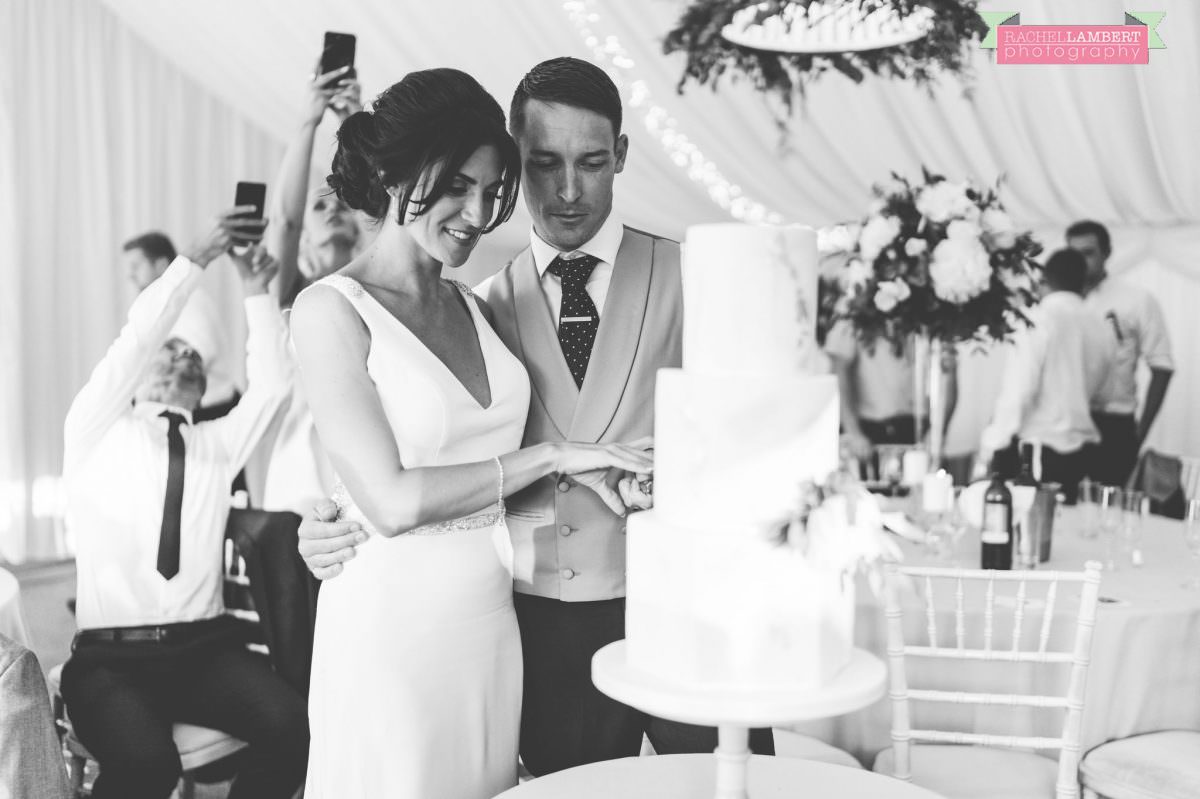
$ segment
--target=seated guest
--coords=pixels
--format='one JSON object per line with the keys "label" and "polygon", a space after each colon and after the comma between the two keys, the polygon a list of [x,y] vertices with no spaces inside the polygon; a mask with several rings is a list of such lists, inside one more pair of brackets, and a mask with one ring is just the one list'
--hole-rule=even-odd
{"label": "seated guest", "polygon": [[[824,348],[831,360],[838,379],[841,407],[841,420],[843,444],[851,456],[864,462],[872,460],[874,447],[886,444],[917,444],[928,430],[916,430],[914,397],[915,393],[913,347],[906,345],[898,355],[889,341],[879,339],[871,349],[859,342],[852,323],[842,318],[832,326],[825,340]],[[957,396],[957,373],[954,349],[947,346],[941,367],[947,377],[946,416],[944,421],[947,426],[953,414]]]}
{"label": "seated guest", "polygon": [[[1084,292],[1087,307],[1106,322],[1105,334],[1116,341],[1113,369],[1092,407],[1094,421],[1100,434],[1095,477],[1104,483],[1123,485],[1135,466],[1141,448],[1160,409],[1173,373],[1170,343],[1160,307],[1149,292],[1132,282],[1115,280],[1107,275],[1106,266],[1111,250],[1109,231],[1099,222],[1082,221],[1072,224],[1066,231],[1067,246],[1082,253],[1087,265],[1087,278]],[[1149,368],[1150,377],[1141,418],[1136,420],[1137,395],[1136,373],[1138,361],[1143,359]]]}
{"label": "seated guest", "polygon": [[37,657],[22,645],[0,634],[0,797],[37,797],[41,799],[66,799],[69,794],[61,747],[55,730],[47,687]]}
{"label": "seated guest", "polygon": [[[981,457],[987,463],[994,453],[1014,447],[1014,438],[1041,444],[1041,480],[1060,483],[1069,501],[1074,501],[1079,481],[1089,472],[1086,445],[1099,441],[1100,436],[1091,418],[1090,405],[1107,377],[1113,354],[1113,341],[1104,335],[1103,322],[1086,308],[1082,298],[1087,264],[1078,252],[1068,249],[1055,252],[1044,267],[1045,296],[1030,313],[1032,327],[1017,332],[1014,349],[1010,352],[991,422],[981,435]],[[1001,461],[1016,462],[1012,454]]]}
{"label": "seated guest", "polygon": [[[205,362],[207,377],[207,386],[194,419],[200,421],[218,418],[224,415],[236,404],[239,394],[230,371],[231,352],[220,315],[210,295],[202,289],[194,291],[178,319],[172,333],[192,346]],[[161,276],[176,257],[176,250],[170,238],[163,233],[152,230],[129,240],[123,246],[125,264],[131,279],[139,293]]]}
{"label": "seated guest", "polygon": [[302,698],[238,637],[237,622],[224,614],[222,552],[229,505],[228,487],[287,394],[289,363],[281,314],[266,288],[277,267],[258,247],[232,257],[246,290],[248,390],[236,407],[220,420],[198,423],[192,419],[207,379],[198,353],[170,333],[207,265],[231,247],[231,236],[254,241],[261,239],[262,222],[235,218],[244,207],[224,213],[215,228],[188,256],[178,258],[136,298],[124,328],[73,402],[65,422],[64,476],[70,525],[78,540],[77,634],[62,676],[62,693],[77,736],[100,763],[93,797],[164,799],[171,794],[182,770],[171,727],[178,721],[225,731],[250,745],[229,797],[291,797],[304,778],[308,741],[306,707]]}

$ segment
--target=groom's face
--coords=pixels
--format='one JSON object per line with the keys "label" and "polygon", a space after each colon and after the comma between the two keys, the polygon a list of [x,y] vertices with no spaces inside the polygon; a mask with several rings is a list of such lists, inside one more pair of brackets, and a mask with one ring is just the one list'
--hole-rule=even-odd
{"label": "groom's face", "polygon": [[517,138],[523,163],[522,185],[526,202],[537,234],[556,249],[567,252],[577,249],[596,234],[611,211],[614,175],[623,170],[628,143],[624,135],[616,135],[611,121],[599,113],[563,104],[528,100],[525,109],[525,123]]}

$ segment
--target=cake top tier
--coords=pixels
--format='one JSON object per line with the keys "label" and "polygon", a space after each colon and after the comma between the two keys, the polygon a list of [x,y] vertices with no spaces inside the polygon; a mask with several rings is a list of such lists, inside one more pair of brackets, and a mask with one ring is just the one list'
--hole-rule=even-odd
{"label": "cake top tier", "polygon": [[694,372],[767,375],[817,372],[820,358],[816,341],[817,297],[817,262],[816,233],[810,228],[798,226],[772,226],[731,223],[689,226],[683,246],[683,368]]}

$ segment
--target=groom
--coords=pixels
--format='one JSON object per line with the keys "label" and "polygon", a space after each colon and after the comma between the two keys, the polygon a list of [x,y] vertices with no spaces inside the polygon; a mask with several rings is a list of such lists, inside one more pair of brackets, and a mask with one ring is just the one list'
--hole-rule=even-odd
{"label": "groom", "polygon": [[[548,441],[625,442],[653,435],[654,383],[659,368],[680,366],[682,307],[678,243],[624,226],[612,209],[614,175],[623,171],[629,140],[621,133],[622,111],[618,89],[604,71],[586,61],[565,57],[539,63],[520,81],[513,98],[509,123],[523,158],[522,186],[533,223],[529,247],[479,289],[494,313],[497,332],[528,370],[533,391],[523,446]],[[599,648],[625,637],[625,517],[614,514],[597,495],[566,477],[549,477],[508,498],[507,521],[515,551],[515,605],[525,657],[520,752],[526,768],[536,776],[596,761],[638,755],[644,732],[660,754],[711,752],[717,745],[716,730],[657,719],[605,696],[591,684],[590,658]],[[346,525],[306,520],[300,529],[302,553],[317,577],[331,576],[341,570],[329,566],[351,555]],[[773,754],[771,730],[755,730],[750,737],[754,752]],[[620,489],[626,503],[643,508],[650,501],[627,479]]]}

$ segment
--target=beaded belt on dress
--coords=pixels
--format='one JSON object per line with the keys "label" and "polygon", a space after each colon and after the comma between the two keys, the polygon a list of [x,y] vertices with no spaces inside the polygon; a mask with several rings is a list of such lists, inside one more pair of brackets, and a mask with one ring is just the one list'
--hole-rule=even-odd
{"label": "beaded belt on dress", "polygon": [[[404,532],[402,535],[421,536],[443,535],[451,533],[493,527],[504,521],[504,512],[494,507],[485,512],[420,526]],[[338,508],[338,520],[352,518],[359,523],[368,534],[376,535],[377,531],[356,506],[344,485],[339,481],[335,486],[331,499]]]}

